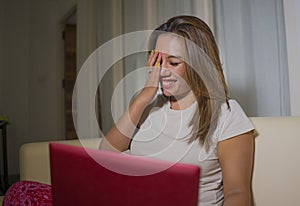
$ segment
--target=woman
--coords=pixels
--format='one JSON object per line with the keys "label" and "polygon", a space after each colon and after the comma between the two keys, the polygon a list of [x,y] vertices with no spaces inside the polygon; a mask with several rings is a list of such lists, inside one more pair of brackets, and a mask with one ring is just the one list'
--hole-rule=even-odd
{"label": "woman", "polygon": [[[199,201],[200,205],[251,205],[251,175],[253,160],[253,127],[237,102],[228,98],[228,91],[222,70],[217,47],[212,33],[208,26],[201,20],[192,16],[178,16],[170,19],[155,30],[151,36],[149,45],[152,50],[147,61],[147,66],[149,70],[148,78],[145,86],[133,101],[127,111],[107,134],[99,147],[106,150],[124,151],[130,148],[132,155],[153,156],[161,159],[184,162],[201,166]],[[163,94],[159,94],[159,84]]]}

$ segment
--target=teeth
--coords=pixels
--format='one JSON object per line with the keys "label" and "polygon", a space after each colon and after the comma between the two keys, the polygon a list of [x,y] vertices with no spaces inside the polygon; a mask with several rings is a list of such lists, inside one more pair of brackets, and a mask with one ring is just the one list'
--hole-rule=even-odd
{"label": "teeth", "polygon": [[174,82],[174,80],[165,80],[164,82],[163,80],[163,85],[167,86],[171,86]]}
{"label": "teeth", "polygon": [[173,83],[173,81],[164,81],[164,84],[169,85]]}

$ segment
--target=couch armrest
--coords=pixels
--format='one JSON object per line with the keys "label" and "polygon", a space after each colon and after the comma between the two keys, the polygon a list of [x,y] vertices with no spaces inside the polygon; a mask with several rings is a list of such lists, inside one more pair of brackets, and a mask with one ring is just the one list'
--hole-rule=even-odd
{"label": "couch armrest", "polygon": [[[51,184],[50,167],[49,142],[37,142],[35,143],[28,143],[21,146],[20,151],[20,180],[27,180],[36,181],[47,184]],[[65,144],[77,146],[83,146],[79,140],[63,140],[61,141],[56,141],[54,142]],[[100,142],[99,138],[90,141],[84,145],[90,148],[96,148],[99,146]]]}

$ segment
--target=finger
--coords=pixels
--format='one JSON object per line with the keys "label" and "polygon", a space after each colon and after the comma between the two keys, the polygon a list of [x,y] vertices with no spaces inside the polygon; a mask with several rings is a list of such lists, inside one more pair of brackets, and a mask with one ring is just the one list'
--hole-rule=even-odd
{"label": "finger", "polygon": [[[148,66],[147,71],[149,74],[150,74],[159,67],[161,67],[161,64],[160,63],[162,59],[162,55],[159,51],[157,55],[155,56],[157,56],[156,59],[154,55],[153,55],[152,59],[148,61],[150,62],[149,64],[153,66]],[[155,59],[155,62],[154,60]]]}
{"label": "finger", "polygon": [[160,63],[162,58],[162,56],[160,52],[155,62],[155,66],[150,69],[152,69],[151,72],[147,72],[149,73],[148,81],[148,85],[154,86],[158,87],[159,83],[160,74],[161,70],[161,66]]}
{"label": "finger", "polygon": [[152,69],[151,74],[153,74],[153,77],[154,75],[156,80],[156,78],[158,79],[160,74],[161,66],[162,54],[159,52],[155,61],[154,66]]}
{"label": "finger", "polygon": [[152,74],[151,72],[152,78],[153,85],[157,86],[158,87],[159,86],[160,74],[161,67],[156,67],[158,68],[154,68]]}
{"label": "finger", "polygon": [[162,54],[163,53],[159,52],[157,58],[155,62],[155,66],[160,68],[161,66]]}
{"label": "finger", "polygon": [[157,58],[158,58],[159,51],[158,53],[157,49],[156,51],[152,50],[151,54],[150,54],[147,62],[147,66],[154,66],[155,63]]}
{"label": "finger", "polygon": [[150,66],[150,62],[152,61],[155,51],[153,50],[151,50],[151,52],[149,54],[147,62],[147,66]]}

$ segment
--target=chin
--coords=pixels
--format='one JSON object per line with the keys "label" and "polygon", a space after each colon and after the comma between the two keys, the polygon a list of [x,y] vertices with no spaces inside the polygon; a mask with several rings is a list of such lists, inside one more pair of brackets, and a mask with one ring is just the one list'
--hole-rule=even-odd
{"label": "chin", "polygon": [[163,92],[163,95],[167,97],[172,97],[173,95],[168,92]]}
{"label": "chin", "polygon": [[175,93],[171,91],[166,89],[162,89],[162,91],[164,95],[164,96],[168,97],[172,97],[177,95]]}

